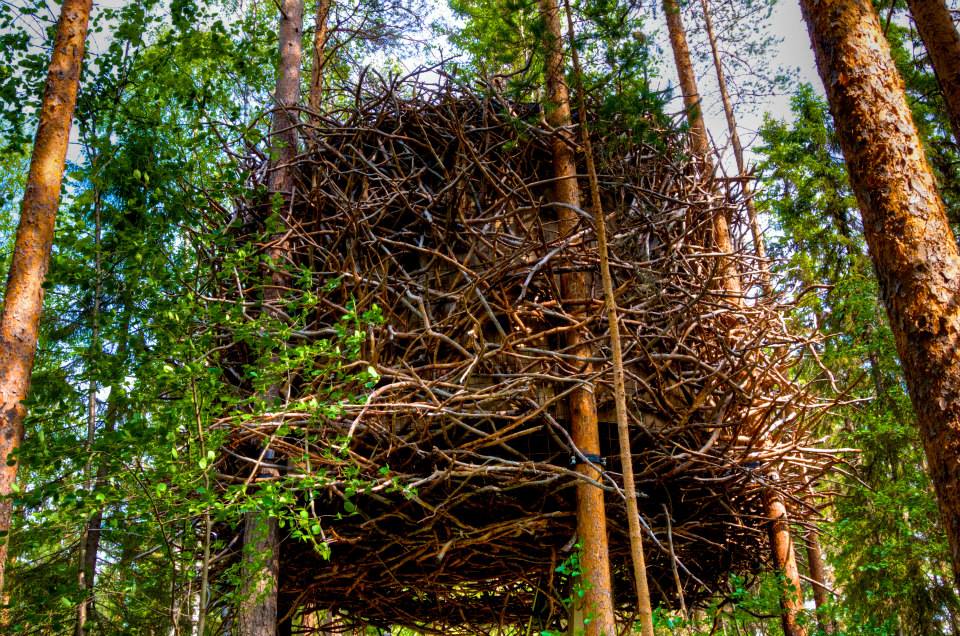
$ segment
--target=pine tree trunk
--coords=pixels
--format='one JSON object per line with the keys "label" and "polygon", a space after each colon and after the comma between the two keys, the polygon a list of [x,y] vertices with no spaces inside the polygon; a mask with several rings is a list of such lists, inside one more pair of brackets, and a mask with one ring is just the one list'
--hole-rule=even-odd
{"label": "pine tree trunk", "polygon": [[331,0],[318,0],[315,23],[315,29],[313,45],[313,57],[311,81],[309,96],[309,108],[314,113],[319,113],[322,107],[323,89],[323,72],[326,61],[325,55],[327,46],[329,13],[331,5]]}
{"label": "pine tree trunk", "polygon": [[12,501],[10,497],[19,466],[10,458],[22,442],[25,411],[22,402],[27,396],[34,361],[43,297],[42,285],[48,268],[70,131],[76,100],[92,0],[64,0],[59,20],[41,108],[30,167],[0,320],[0,528],[3,544],[0,548],[0,592],[3,588],[7,550],[7,540],[12,518]]}
{"label": "pine tree trunk", "polygon": [[[712,172],[712,165],[709,140],[701,108],[701,102],[680,9],[677,0],[661,0],[666,19],[673,53],[690,131],[691,150],[701,160],[706,171]],[[717,251],[726,255],[732,255],[734,251],[727,217],[723,209],[718,209],[711,218],[713,244]],[[721,259],[718,286],[727,294],[734,297],[741,297],[741,285],[735,262],[732,257],[727,256]]]}
{"label": "pine tree trunk", "polygon": [[[781,621],[785,636],[805,636],[807,630],[796,620],[803,607],[803,596],[787,512],[782,499],[772,488],[765,488],[764,493],[764,503],[769,524],[769,533],[775,567],[784,575],[785,588],[781,598],[782,614]],[[770,473],[769,478],[772,483],[779,482],[779,476],[775,471]]]}
{"label": "pine tree trunk", "polygon": [[[585,159],[591,195],[590,210],[593,218],[598,250],[602,287],[609,332],[618,438],[624,487],[625,506],[628,522],[628,530],[637,604],[637,618],[642,636],[654,636],[653,614],[648,582],[638,499],[633,468],[629,420],[626,399],[625,374],[620,333],[619,312],[610,265],[606,221],[601,199],[600,187],[586,115],[587,111],[582,69],[576,46],[571,45],[570,49],[578,98],[578,106],[581,117],[579,124],[582,149]],[[575,31],[570,0],[564,0],[570,43],[576,42]]]}
{"label": "pine tree trunk", "polygon": [[767,258],[763,236],[760,228],[750,180],[747,172],[743,148],[739,135],[735,112],[730,97],[717,40],[715,36],[708,0],[701,0],[705,28],[711,48],[712,57],[731,142],[738,171],[742,195],[746,209],[755,251],[757,256],[763,290],[768,294],[772,292],[767,262]]}
{"label": "pine tree trunk", "polygon": [[[576,232],[580,223],[579,215],[567,206],[581,207],[573,150],[576,146],[570,130],[571,116],[568,91],[565,80],[560,19],[556,0],[540,0],[540,10],[546,25],[544,39],[548,103],[546,108],[548,124],[556,130],[553,143],[554,197],[557,207],[560,235],[566,237]],[[586,636],[616,635],[614,618],[608,544],[603,490],[583,481],[577,487],[578,538],[581,544],[581,560],[585,589],[583,613],[593,619],[586,625]],[[598,456],[600,452],[597,409],[593,392],[585,386],[571,392],[569,405],[573,441],[583,455]],[[592,298],[592,287],[589,275],[584,272],[574,272],[561,275],[560,285],[565,305],[579,322],[586,318],[586,309]],[[593,356],[592,348],[582,333],[570,330],[566,343],[568,353],[585,360]],[[594,479],[600,479],[600,473],[593,463],[577,463],[577,472]],[[583,361],[581,372],[583,376],[593,376],[593,364]]]}
{"label": "pine tree trunk", "polygon": [[[296,109],[299,101],[304,0],[282,0],[280,5],[279,40],[280,58],[271,135],[271,152],[269,192],[281,195],[284,201],[279,214],[284,226],[288,226],[288,206],[295,188],[292,166],[297,154],[299,116]],[[244,594],[240,609],[240,636],[273,636],[277,633],[279,573],[279,537],[276,519],[261,511],[253,511],[246,514],[244,530]],[[271,273],[263,288],[264,310],[282,316],[279,308],[288,277],[283,270],[291,254],[283,232],[273,237],[268,251]],[[267,403],[274,401],[280,396],[280,387],[275,386],[268,390]],[[259,474],[266,477],[277,477],[277,468],[260,467]],[[266,461],[273,464],[273,452],[268,448],[263,453]]]}
{"label": "pine tree trunk", "polygon": [[951,14],[944,0],[908,0],[907,3],[914,22],[924,44],[945,100],[955,142],[960,143],[960,36],[953,21]]}
{"label": "pine tree trunk", "polygon": [[292,194],[294,177],[291,165],[297,155],[298,132],[297,127],[299,120],[297,108],[300,95],[300,68],[302,61],[302,36],[304,5],[303,0],[282,0],[279,30],[279,48],[280,58],[271,135],[271,159],[269,184],[271,193],[280,193],[287,197]]}
{"label": "pine tree trunk", "polygon": [[807,532],[805,537],[810,575],[819,624],[822,632],[827,635],[832,635],[837,631],[834,623],[826,613],[826,607],[829,601],[830,592],[828,588],[829,576],[825,565],[819,540],[819,534],[815,528],[811,527]]}
{"label": "pine tree trunk", "polygon": [[[786,636],[804,636],[805,630],[797,623],[796,614],[802,607],[802,595],[794,548],[786,518],[786,509],[781,497],[773,489],[765,489],[764,496],[767,518],[771,520],[770,540],[775,563],[787,579],[787,586],[798,593],[792,596],[789,588],[781,600],[784,611],[783,624]],[[691,144],[694,152],[701,155],[706,166],[710,166],[707,132],[700,105],[700,99],[679,6],[676,0],[663,0],[663,5],[691,132]],[[732,247],[727,219],[721,210],[713,216],[713,232],[717,251],[731,255]],[[734,261],[730,258],[725,261],[723,280],[724,290],[738,302],[742,302],[740,282]],[[779,480],[773,472],[769,478],[774,484]]]}
{"label": "pine tree trunk", "polygon": [[256,510],[248,513],[245,518],[243,566],[242,570],[243,586],[239,620],[241,636],[272,636],[276,634],[278,617],[279,543],[276,519]]}
{"label": "pine tree trunk", "polygon": [[870,0],[800,0],[853,188],[862,214],[864,233],[878,276],[880,294],[886,308],[916,416],[951,550],[955,578],[960,581],[960,444],[960,274],[960,254],[907,103],[905,92]]}

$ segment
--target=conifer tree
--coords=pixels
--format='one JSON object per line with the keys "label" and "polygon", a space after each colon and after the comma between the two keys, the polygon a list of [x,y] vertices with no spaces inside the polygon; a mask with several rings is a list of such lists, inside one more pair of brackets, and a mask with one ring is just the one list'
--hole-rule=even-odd
{"label": "conifer tree", "polygon": [[[271,152],[269,184],[270,195],[281,201],[278,211],[282,226],[286,226],[290,200],[296,194],[292,164],[297,154],[298,132],[298,118],[296,108],[299,101],[300,68],[302,59],[303,0],[284,0],[280,5],[279,38],[279,61],[271,137]],[[240,611],[241,632],[243,636],[269,636],[276,633],[278,616],[279,558],[279,541],[277,520],[265,511],[251,511],[246,516],[244,528],[244,588]],[[290,256],[285,231],[273,236],[268,251],[270,270],[263,292],[264,310],[278,318],[282,317],[281,301],[288,280],[284,270]],[[273,465],[273,452],[268,447],[263,450],[255,468],[262,476],[275,477],[279,474],[275,467],[258,465],[263,461]],[[266,403],[273,406],[280,397],[280,387],[275,385],[267,390]]]}
{"label": "conifer tree", "polygon": [[[782,621],[784,632],[787,636],[804,636],[806,632],[797,619],[803,605],[803,596],[785,504],[779,494],[768,488],[764,492],[765,513],[770,522],[769,535],[774,564],[784,575],[786,586],[781,600],[783,608]],[[683,99],[691,132],[691,144],[694,152],[699,155],[705,166],[711,171],[710,151],[706,125],[702,113],[700,98],[679,5],[676,0],[663,0],[663,8],[666,15],[672,48],[679,77]],[[713,215],[713,238],[717,250],[728,255],[733,251],[727,218],[721,209]],[[733,260],[727,258],[722,281],[725,292],[741,303],[740,279]],[[772,471],[769,478],[774,484],[779,480],[776,471]]]}
{"label": "conifer tree", "polygon": [[896,69],[874,7],[866,0],[802,0],[801,4],[852,185],[861,212],[865,237],[878,275],[880,290],[896,343],[950,544],[955,578],[960,579],[960,436],[960,305],[956,283],[960,278],[960,254],[905,96],[903,83]]}
{"label": "conifer tree", "polygon": [[[21,208],[21,215],[0,318],[0,499],[0,533],[6,535],[10,529],[12,513],[12,494],[18,467],[15,454],[23,438],[25,410],[22,402],[27,398],[34,359],[43,300],[43,285],[49,263],[71,126],[75,108],[92,0],[65,0],[62,6],[42,103],[26,189]],[[3,588],[7,548],[7,536],[0,547],[0,592]]]}
{"label": "conifer tree", "polygon": [[[712,171],[711,153],[708,133],[702,113],[701,97],[697,87],[696,78],[679,4],[676,0],[663,0],[662,4],[667,23],[670,40],[690,132],[691,149],[702,163],[707,171]],[[734,250],[729,227],[729,222],[723,209],[718,209],[712,216],[711,220],[713,244],[720,253],[726,256],[721,259],[720,284],[723,291],[731,297],[738,297],[741,292],[740,279],[734,261],[730,256]]]}
{"label": "conifer tree", "polygon": [[945,100],[955,142],[960,143],[960,37],[950,12],[944,0],[908,0],[907,4],[930,60]]}
{"label": "conifer tree", "polygon": [[[553,143],[554,198],[561,236],[569,236],[575,232],[580,222],[576,210],[582,207],[573,148],[575,144],[570,131],[571,113],[569,94],[565,79],[561,24],[556,0],[540,0],[540,11],[545,24],[544,40],[548,104],[545,108],[550,126],[556,131]],[[577,486],[577,535],[581,544],[581,562],[584,575],[583,612],[592,619],[585,626],[587,636],[600,636],[616,634],[604,498],[604,490],[582,480]],[[597,408],[593,389],[583,386],[572,391],[569,401],[570,423],[574,444],[588,458],[598,458],[600,451]],[[561,276],[560,286],[564,301],[571,307],[583,307],[591,294],[591,282],[585,272],[572,272]],[[582,359],[583,373],[592,374],[592,347],[578,328],[568,332],[567,341],[569,354]],[[588,478],[599,479],[600,473],[592,460],[577,464],[577,471]],[[584,320],[580,309],[578,321]]]}
{"label": "conifer tree", "polygon": [[753,190],[746,165],[743,145],[740,138],[735,112],[728,87],[722,59],[714,29],[710,6],[708,0],[701,0],[704,24],[710,47],[712,59],[728,128],[728,132],[737,167],[741,190],[761,274],[761,283],[766,293],[770,293],[771,289],[766,260],[766,250],[753,197]]}

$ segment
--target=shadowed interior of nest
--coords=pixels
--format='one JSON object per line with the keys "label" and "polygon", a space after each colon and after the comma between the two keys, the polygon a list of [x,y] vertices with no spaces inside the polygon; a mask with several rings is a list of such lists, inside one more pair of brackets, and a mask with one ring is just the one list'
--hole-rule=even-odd
{"label": "shadowed interior of nest", "polygon": [[[316,288],[329,284],[306,332],[320,334],[338,322],[348,305],[382,309],[383,325],[370,328],[360,363],[376,368],[380,379],[366,404],[346,405],[342,417],[320,418],[291,406],[319,390],[302,381],[287,406],[236,429],[236,447],[269,436],[281,423],[290,433],[272,442],[279,455],[290,457],[291,472],[323,471],[330,483],[317,490],[316,509],[333,555],[326,562],[308,544],[287,538],[281,548],[281,596],[289,604],[326,610],[334,623],[407,624],[433,630],[482,632],[494,625],[517,624],[559,628],[566,619],[561,599],[570,596],[570,583],[555,571],[575,551],[575,451],[570,438],[564,396],[584,382],[596,391],[606,467],[596,486],[606,488],[611,552],[619,608],[628,614],[634,601],[611,389],[609,350],[592,223],[587,210],[573,235],[559,236],[551,193],[550,134],[535,108],[443,89],[431,94],[420,86],[417,99],[400,98],[397,88],[367,97],[301,129],[306,150],[297,158],[299,185],[288,212],[285,242],[298,268],[309,268]],[[654,603],[678,604],[678,581],[689,605],[722,588],[729,572],[755,572],[764,566],[760,486],[778,487],[800,507],[807,481],[822,472],[827,456],[804,448],[812,406],[802,387],[786,375],[805,344],[785,331],[775,299],[730,300],[717,290],[718,255],[710,249],[710,217],[718,207],[735,217],[724,193],[687,155],[681,136],[669,130],[646,130],[647,143],[615,121],[597,121],[595,144],[604,200],[611,227],[611,262],[621,315],[635,466]],[[584,375],[582,362],[565,352],[564,334],[573,328],[592,338],[596,376]],[[560,298],[558,275],[583,270],[595,279],[590,299]],[[349,515],[343,507],[348,473],[370,485],[352,496]],[[739,255],[740,271],[748,284],[757,273],[749,258]],[[264,212],[251,204],[245,218],[262,220]],[[768,468],[780,471],[776,485],[763,480]],[[233,470],[248,475],[249,464]]]}

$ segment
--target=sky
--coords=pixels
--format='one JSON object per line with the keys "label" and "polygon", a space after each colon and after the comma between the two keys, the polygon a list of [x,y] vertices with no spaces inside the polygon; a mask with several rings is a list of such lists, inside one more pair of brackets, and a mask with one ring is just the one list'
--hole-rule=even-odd
{"label": "sky", "polygon": [[[808,35],[801,17],[797,0],[780,0],[770,22],[772,33],[782,40],[775,52],[773,66],[797,67],[799,81],[811,83],[822,92],[821,84],[816,72]],[[701,63],[698,67],[698,80],[704,104],[704,111],[711,134],[718,146],[725,147],[727,137],[726,128],[712,67]],[[741,137],[747,148],[751,146],[765,113],[784,119],[789,118],[789,94],[767,97],[753,109],[740,108],[737,113]],[[659,88],[678,84],[661,13],[650,19],[650,24],[657,29],[655,40],[662,50]],[[437,18],[451,19],[445,0],[431,0],[433,11],[427,22]],[[95,54],[106,47],[108,33],[91,35],[88,47]],[[94,0],[94,10],[121,6],[129,0]],[[698,27],[689,14],[685,16],[687,29],[692,32]],[[24,25],[32,31],[40,31],[36,24],[25,19]],[[49,2],[48,19],[57,13],[55,3]],[[403,61],[405,66],[414,66],[423,60],[410,59]],[[25,0],[11,0],[13,6],[26,4]],[[679,113],[682,108],[678,100],[672,108]],[[660,5],[657,0],[648,0],[650,5]],[[448,52],[450,46],[443,46]]]}
{"label": "sky", "polygon": [[[811,83],[822,96],[822,84],[817,73],[809,36],[802,18],[797,0],[780,0],[770,20],[771,33],[781,40],[771,65],[796,68],[798,82]],[[756,109],[735,108],[740,135],[744,144],[749,150],[766,113],[778,119],[790,119],[790,93],[767,97],[756,105]],[[726,144],[727,128],[717,87],[715,73],[712,66],[698,65],[698,83],[704,104],[704,114],[708,128],[717,145],[722,146]],[[677,77],[664,26],[658,34],[658,42],[664,50],[661,71],[661,81],[677,86]],[[687,12],[685,26],[689,30],[696,28]],[[682,107],[678,101],[675,107],[678,112]]]}
{"label": "sky", "polygon": [[[814,58],[805,24],[802,19],[797,0],[779,0],[769,23],[772,34],[781,41],[773,54],[771,67],[796,68],[798,81],[812,84],[822,96],[823,89],[815,67]],[[749,150],[766,113],[780,119],[790,119],[790,92],[780,95],[770,96],[750,108],[736,108],[740,136],[750,155]],[[704,113],[709,130],[717,145],[723,147],[727,144],[727,127],[712,65],[697,64],[698,82],[704,105]],[[657,90],[674,86],[675,102],[671,108],[677,112],[682,111],[676,74],[659,0],[646,0],[645,5],[657,7],[657,11],[646,23],[656,31],[654,41],[662,49]],[[426,21],[441,20],[452,23],[453,18],[447,8],[446,0],[433,0],[433,11]],[[683,18],[691,40],[696,38],[694,30],[700,27],[688,10]],[[402,62],[409,69],[416,65],[417,61],[409,59]],[[444,51],[450,51],[451,46],[436,42]]]}

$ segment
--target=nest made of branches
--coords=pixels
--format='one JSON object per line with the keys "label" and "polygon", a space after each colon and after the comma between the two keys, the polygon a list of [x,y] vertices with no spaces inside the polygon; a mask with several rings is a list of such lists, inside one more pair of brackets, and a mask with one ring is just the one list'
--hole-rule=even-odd
{"label": "nest made of branches", "polygon": [[[332,628],[362,623],[481,633],[506,624],[562,628],[573,582],[556,570],[576,552],[575,486],[584,479],[572,466],[584,457],[572,443],[566,398],[574,387],[589,386],[597,398],[604,465],[594,484],[605,491],[617,607],[626,615],[635,607],[611,386],[611,361],[593,225],[588,209],[572,234],[561,234],[552,195],[552,132],[537,108],[458,88],[410,83],[377,88],[359,87],[352,103],[324,115],[304,114],[295,193],[281,209],[285,230],[259,246],[285,255],[288,270],[307,271],[321,299],[298,338],[325,338],[349,309],[381,308],[383,324],[369,326],[358,365],[375,369],[380,379],[364,402],[344,404],[340,416],[321,416],[302,406],[331,388],[298,377],[283,405],[256,419],[226,415],[220,424],[233,430],[231,459],[221,461],[220,472],[256,482],[264,444],[285,461],[289,475],[325,475],[310,501],[332,555],[325,561],[310,544],[287,537],[281,547],[281,594],[287,605],[327,611]],[[592,121],[623,338],[634,464],[654,603],[695,603],[722,589],[730,573],[757,573],[766,561],[762,491],[776,488],[799,517],[812,513],[808,487],[831,461],[830,453],[812,448],[808,436],[818,405],[791,374],[809,343],[787,332],[775,297],[733,298],[721,289],[721,255],[712,248],[711,217],[720,212],[737,224],[740,212],[725,188],[691,156],[681,133],[652,124],[642,134],[618,121]],[[261,233],[270,208],[258,199],[242,202],[233,231],[239,241]],[[588,298],[562,298],[559,276],[583,271],[594,281]],[[746,291],[758,288],[758,262],[743,252],[734,254]],[[566,343],[574,330],[593,347],[589,361],[570,354]],[[256,293],[230,284],[220,293],[257,303]],[[223,350],[223,364],[241,364],[240,345]],[[267,182],[267,160],[252,171],[254,183]]]}

